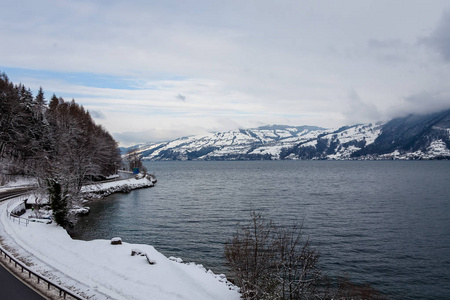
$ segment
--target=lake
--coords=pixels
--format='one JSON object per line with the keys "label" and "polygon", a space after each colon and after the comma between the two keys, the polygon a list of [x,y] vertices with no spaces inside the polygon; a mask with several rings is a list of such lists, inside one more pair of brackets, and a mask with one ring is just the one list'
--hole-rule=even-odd
{"label": "lake", "polygon": [[111,238],[117,236],[130,243],[150,244],[167,256],[173,256],[201,264],[217,273],[227,273],[224,258],[224,243],[235,233],[238,222],[248,221],[253,210],[283,226],[290,226],[294,223],[303,224],[303,233],[321,253],[320,264],[328,275],[349,275],[354,282],[367,283],[394,299],[444,299],[450,297],[450,161],[232,161],[226,162],[173,161],[169,162],[145,162],[149,172],[156,175],[158,182],[154,188],[136,190],[128,194],[116,194],[90,204],[91,215],[80,218],[72,237],[86,240]]}

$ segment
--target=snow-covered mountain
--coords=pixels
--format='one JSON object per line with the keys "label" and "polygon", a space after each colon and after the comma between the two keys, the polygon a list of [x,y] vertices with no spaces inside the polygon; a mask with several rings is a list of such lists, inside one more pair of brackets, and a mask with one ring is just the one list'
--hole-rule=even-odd
{"label": "snow-covered mountain", "polygon": [[428,115],[413,115],[403,118],[394,119],[386,123],[366,124],[360,124],[342,127],[338,129],[328,129],[310,126],[288,126],[278,125],[261,127],[254,129],[243,129],[198,136],[186,137],[167,142],[140,145],[136,147],[140,156],[149,160],[249,160],[308,159],[331,159],[335,160],[354,159],[450,159],[450,109],[442,112]]}

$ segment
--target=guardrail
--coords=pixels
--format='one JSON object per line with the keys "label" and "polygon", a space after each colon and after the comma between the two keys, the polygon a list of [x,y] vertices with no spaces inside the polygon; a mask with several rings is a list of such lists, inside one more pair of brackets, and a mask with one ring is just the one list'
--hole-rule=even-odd
{"label": "guardrail", "polygon": [[14,263],[15,268],[20,268],[22,273],[27,272],[28,272],[28,277],[31,278],[33,274],[37,279],[37,283],[40,284],[41,280],[47,284],[48,289],[49,291],[51,287],[53,287],[59,291],[59,296],[64,298],[65,300],[67,296],[69,296],[74,299],[81,300],[83,300],[83,298],[73,293],[67,289],[59,286],[59,285],[40,275],[31,270],[26,266],[22,263],[14,258],[14,257],[1,247],[0,248],[0,254],[6,259],[10,258],[9,259],[9,263]]}
{"label": "guardrail", "polygon": [[26,200],[26,197],[22,195],[13,195],[15,196],[10,196],[10,198],[5,198],[5,200],[9,200],[7,204],[7,209],[8,209],[13,206],[15,206],[19,205],[17,204]]}
{"label": "guardrail", "polygon": [[8,202],[6,211],[7,215],[7,217],[11,219],[14,223],[17,219],[19,225],[20,224],[24,224],[28,227],[29,221],[27,218],[23,218],[18,215],[13,211],[26,200],[26,197],[20,196],[21,197],[16,197],[12,199]]}
{"label": "guardrail", "polygon": [[[73,293],[67,289],[38,274],[31,270],[25,265],[1,247],[0,248],[0,255],[4,256],[5,259],[9,258],[10,263],[14,262],[14,268],[20,268],[22,273],[27,272],[30,279],[33,274],[37,279],[37,284],[40,284],[41,281],[45,282],[49,291],[52,286],[59,291],[59,296],[66,300],[67,295],[74,299],[79,300],[85,299]],[[10,207],[25,200],[21,197],[16,196],[17,200],[10,200],[7,206],[6,212],[8,217],[14,221],[17,219],[19,224],[23,223],[27,226],[30,222],[27,218],[23,218],[12,213],[13,208],[10,213]]]}
{"label": "guardrail", "polygon": [[11,212],[8,211],[8,208],[6,211],[8,217],[15,222],[15,220],[19,220],[18,221],[19,226],[21,223],[26,225],[25,226],[27,227],[30,221],[28,220],[30,219],[19,217],[21,216],[16,215]]}

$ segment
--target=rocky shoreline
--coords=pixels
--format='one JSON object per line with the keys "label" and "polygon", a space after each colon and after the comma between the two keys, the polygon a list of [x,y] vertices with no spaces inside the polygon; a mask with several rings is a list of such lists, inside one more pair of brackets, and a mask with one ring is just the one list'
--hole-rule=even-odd
{"label": "rocky shoreline", "polygon": [[150,174],[142,175],[140,174],[134,178],[123,180],[107,182],[107,183],[94,184],[84,187],[83,187],[82,191],[86,199],[90,200],[99,199],[103,198],[115,193],[128,193],[135,189],[145,188],[152,187],[156,184],[157,180],[154,175]]}

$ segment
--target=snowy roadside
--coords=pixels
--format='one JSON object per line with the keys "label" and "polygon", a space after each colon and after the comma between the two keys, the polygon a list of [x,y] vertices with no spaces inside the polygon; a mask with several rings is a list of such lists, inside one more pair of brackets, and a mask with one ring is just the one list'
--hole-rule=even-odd
{"label": "snowy roadside", "polygon": [[[15,254],[23,261],[32,266],[33,270],[45,276],[53,281],[58,282],[88,299],[220,299],[240,299],[239,289],[228,282],[224,275],[216,275],[199,265],[182,263],[180,259],[168,258],[149,245],[123,243],[119,245],[112,245],[110,240],[99,240],[87,241],[73,240],[64,229],[54,224],[47,224],[36,222],[30,222],[27,227],[9,219],[6,212],[8,200],[0,204],[0,236],[4,245],[14,250]],[[119,181],[94,186],[91,191],[108,190],[119,184]],[[131,255],[133,250],[148,256]],[[135,179],[129,179],[131,183],[137,184]],[[150,259],[155,264],[148,264]],[[24,217],[32,212],[28,211]],[[86,187],[87,191],[91,188]]]}
{"label": "snowy roadside", "polygon": [[28,178],[21,177],[23,178],[19,178],[11,182],[9,182],[5,185],[1,185],[0,188],[0,192],[12,190],[19,188],[26,187],[31,187],[35,185],[36,185],[36,180],[31,178],[26,177]]}

